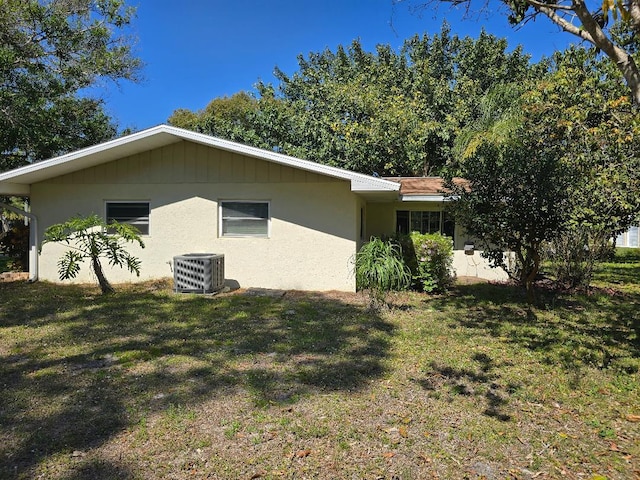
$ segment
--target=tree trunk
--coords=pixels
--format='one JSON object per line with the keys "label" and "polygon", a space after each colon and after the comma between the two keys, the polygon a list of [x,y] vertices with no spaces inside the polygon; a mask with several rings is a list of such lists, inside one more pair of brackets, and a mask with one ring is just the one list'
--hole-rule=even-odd
{"label": "tree trunk", "polygon": [[587,40],[600,49],[614,62],[619,70],[622,74],[631,92],[631,96],[635,105],[640,105],[640,72],[633,58],[628,52],[621,48],[610,40],[595,20],[593,16],[582,0],[573,0],[572,5],[575,13],[582,23],[585,31],[591,36]]}
{"label": "tree trunk", "polygon": [[640,0],[631,0],[629,3],[629,8],[630,22],[637,35],[640,35]]}
{"label": "tree trunk", "polygon": [[98,280],[101,290],[103,294],[108,294],[113,292],[114,290],[106,278],[104,274],[102,269],[101,264],[97,256],[92,255],[92,266]]}
{"label": "tree trunk", "polygon": [[[557,2],[546,5],[537,0],[526,0],[536,11],[545,15],[564,30],[590,43],[605,53],[615,64],[622,74],[629,89],[633,101],[636,105],[640,105],[640,72],[635,62],[629,53],[612,41],[605,33],[596,21],[583,0],[572,0],[570,8],[582,23],[581,27],[575,25],[559,15],[553,7],[557,6]],[[637,0],[633,0],[630,5],[630,12],[632,27],[637,30],[640,20],[640,8]]]}
{"label": "tree trunk", "polygon": [[535,300],[535,295],[534,286],[535,280],[539,270],[540,256],[537,249],[529,249],[528,256],[532,263],[530,270],[526,273],[525,284],[527,295],[527,300],[529,304],[533,304]]}

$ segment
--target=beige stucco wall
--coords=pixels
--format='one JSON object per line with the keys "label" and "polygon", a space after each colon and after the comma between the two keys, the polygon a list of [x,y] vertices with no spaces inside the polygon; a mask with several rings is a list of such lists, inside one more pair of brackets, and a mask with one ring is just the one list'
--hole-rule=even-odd
{"label": "beige stucco wall", "polygon": [[[361,199],[351,192],[349,182],[335,179],[183,141],[173,145],[32,185],[33,212],[38,216],[41,234],[48,225],[64,221],[73,214],[105,214],[105,201],[148,201],[150,205],[150,234],[143,237],[146,249],[131,248],[131,252],[142,260],[141,279],[172,276],[170,264],[174,256],[187,253],[220,253],[225,255],[225,278],[237,281],[243,287],[321,290],[355,290],[355,285],[350,262],[359,241],[359,222]],[[218,205],[219,200],[269,200],[271,221],[269,238],[223,238],[219,236]],[[46,244],[40,254],[40,278],[57,281],[56,262],[65,249],[60,245]],[[138,278],[124,270],[107,268],[107,276],[112,282],[134,281]],[[86,266],[77,281],[92,281]]]}
{"label": "beige stucco wall", "polygon": [[[370,203],[367,207],[367,236],[380,236],[393,234],[396,229],[396,210],[403,210],[442,211],[444,207],[444,202],[402,202],[398,201],[390,203]],[[492,280],[507,280],[507,274],[500,268],[491,268],[487,260],[481,257],[481,251],[476,250],[473,255],[465,255],[464,250],[465,241],[474,241],[462,229],[459,225],[455,226],[453,268],[457,276],[469,276]]]}

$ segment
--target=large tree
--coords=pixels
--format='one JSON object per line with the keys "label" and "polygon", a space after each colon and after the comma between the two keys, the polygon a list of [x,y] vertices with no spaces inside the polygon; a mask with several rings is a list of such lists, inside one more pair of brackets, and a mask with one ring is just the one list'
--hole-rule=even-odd
{"label": "large tree", "polygon": [[[553,71],[541,81],[501,87],[485,96],[481,104],[483,116],[458,136],[457,162],[450,167],[449,176],[462,175],[470,182],[466,185],[450,184],[454,194],[460,197],[453,207],[458,219],[472,236],[482,239],[486,253],[496,265],[505,267],[514,278],[531,290],[545,245],[551,241],[564,246],[563,256],[584,263],[584,252],[593,252],[636,220],[640,211],[640,124],[628,97],[615,78],[619,75],[608,62],[599,61],[593,51],[571,49],[555,56]],[[506,249],[514,253],[518,262],[510,265],[502,254]],[[579,281],[589,283],[589,269]],[[565,264],[575,272],[575,264]]]}
{"label": "large tree", "polygon": [[529,93],[527,112],[527,126],[529,134],[545,140],[541,148],[546,148],[549,143],[562,146],[559,157],[566,171],[571,173],[571,181],[568,187],[570,206],[564,230],[554,237],[551,251],[556,267],[557,277],[567,286],[588,286],[595,262],[609,249],[610,241],[640,219],[640,119],[625,90],[617,80],[619,75],[611,63],[598,59],[593,50],[573,48],[555,56],[556,68],[553,75]]}
{"label": "large tree", "polygon": [[172,124],[246,142],[260,147],[274,149],[292,155],[369,174],[392,175],[436,175],[450,157],[454,138],[461,126],[478,116],[477,101],[493,84],[524,79],[543,68],[530,65],[529,57],[519,48],[507,53],[507,42],[484,32],[476,39],[452,35],[446,23],[439,34],[416,36],[406,41],[399,52],[386,45],[379,45],[374,52],[365,51],[358,40],[347,47],[339,46],[335,51],[327,50],[298,57],[299,70],[290,75],[276,69],[277,85],[258,83],[255,99],[240,93],[229,98],[214,99],[205,110],[198,112],[176,111],[170,119]]}
{"label": "large tree", "polygon": [[136,80],[141,63],[132,53],[131,40],[123,33],[131,20],[134,10],[126,5],[123,0],[0,0],[0,171],[5,170],[114,137],[116,130],[109,117],[105,114],[101,100],[86,95],[86,89],[105,79],[114,80]]}
{"label": "large tree", "polygon": [[[445,176],[450,195],[457,200],[450,205],[456,220],[467,232],[481,243],[482,255],[489,259],[493,267],[502,267],[513,280],[526,287],[531,299],[533,294],[533,284],[539,269],[543,244],[564,227],[569,199],[568,190],[569,178],[560,160],[559,145],[552,142],[542,149],[538,137],[529,134],[523,113],[525,84],[503,84],[496,87],[485,95],[479,105],[482,113],[477,122],[468,125],[457,139],[456,160],[449,165]],[[467,180],[463,184],[454,180],[459,175]]]}
{"label": "large tree", "polygon": [[[525,23],[540,16],[545,16],[563,30],[592,45],[607,56],[622,74],[636,105],[640,105],[640,71],[634,58],[640,39],[640,0],[608,0],[587,2],[583,0],[500,0],[506,11],[510,23],[516,25]],[[443,2],[455,6],[464,6],[469,12],[473,9],[489,13],[489,0],[409,0],[405,1],[424,7],[438,5]]]}

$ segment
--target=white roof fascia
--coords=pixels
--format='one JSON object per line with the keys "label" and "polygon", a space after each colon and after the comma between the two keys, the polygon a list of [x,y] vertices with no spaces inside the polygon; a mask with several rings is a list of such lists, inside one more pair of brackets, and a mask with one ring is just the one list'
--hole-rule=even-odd
{"label": "white roof fascia", "polygon": [[[60,156],[37,162],[2,173],[0,173],[0,182],[49,169],[54,167],[63,165],[106,152],[115,148],[121,147],[138,142],[146,138],[163,132],[162,125],[139,132],[102,143]],[[70,171],[75,171],[82,168],[88,168],[92,164],[86,165],[83,163],[80,168],[74,168]],[[97,161],[96,165],[104,162]],[[173,142],[165,142],[168,144]],[[140,150],[144,150],[143,146]],[[56,176],[61,174],[54,174]],[[105,160],[110,161],[111,159]]]}
{"label": "white roof fascia", "polygon": [[455,196],[435,195],[401,195],[399,199],[403,202],[442,202],[455,200],[459,197]]}
{"label": "white roof fascia", "polygon": [[[25,166],[0,174],[0,183],[4,183],[0,190],[4,190],[8,182],[18,185],[26,185],[104,163],[143,151],[168,145],[181,140],[189,140],[203,145],[215,147],[228,151],[331,177],[350,181],[352,192],[398,191],[400,187],[399,183],[334,167],[257,148],[166,125],[160,125],[143,131],[109,141],[64,155]],[[21,183],[21,177],[25,177]]]}

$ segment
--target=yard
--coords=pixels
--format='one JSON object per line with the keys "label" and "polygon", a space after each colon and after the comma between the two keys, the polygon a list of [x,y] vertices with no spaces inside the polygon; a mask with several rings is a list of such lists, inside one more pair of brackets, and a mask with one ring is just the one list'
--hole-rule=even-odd
{"label": "yard", "polygon": [[100,296],[97,287],[15,283],[0,284],[0,478],[93,479],[211,478],[216,479],[340,479],[509,478],[640,479],[640,262],[606,264],[598,274],[597,287],[588,295],[541,292],[537,307],[527,308],[521,292],[502,285],[482,284],[459,285],[449,295],[436,297],[405,293],[392,296],[392,310],[371,314],[362,295],[288,292],[279,296],[248,295],[238,292],[216,296],[173,295],[169,281],[121,287],[114,296]]}

